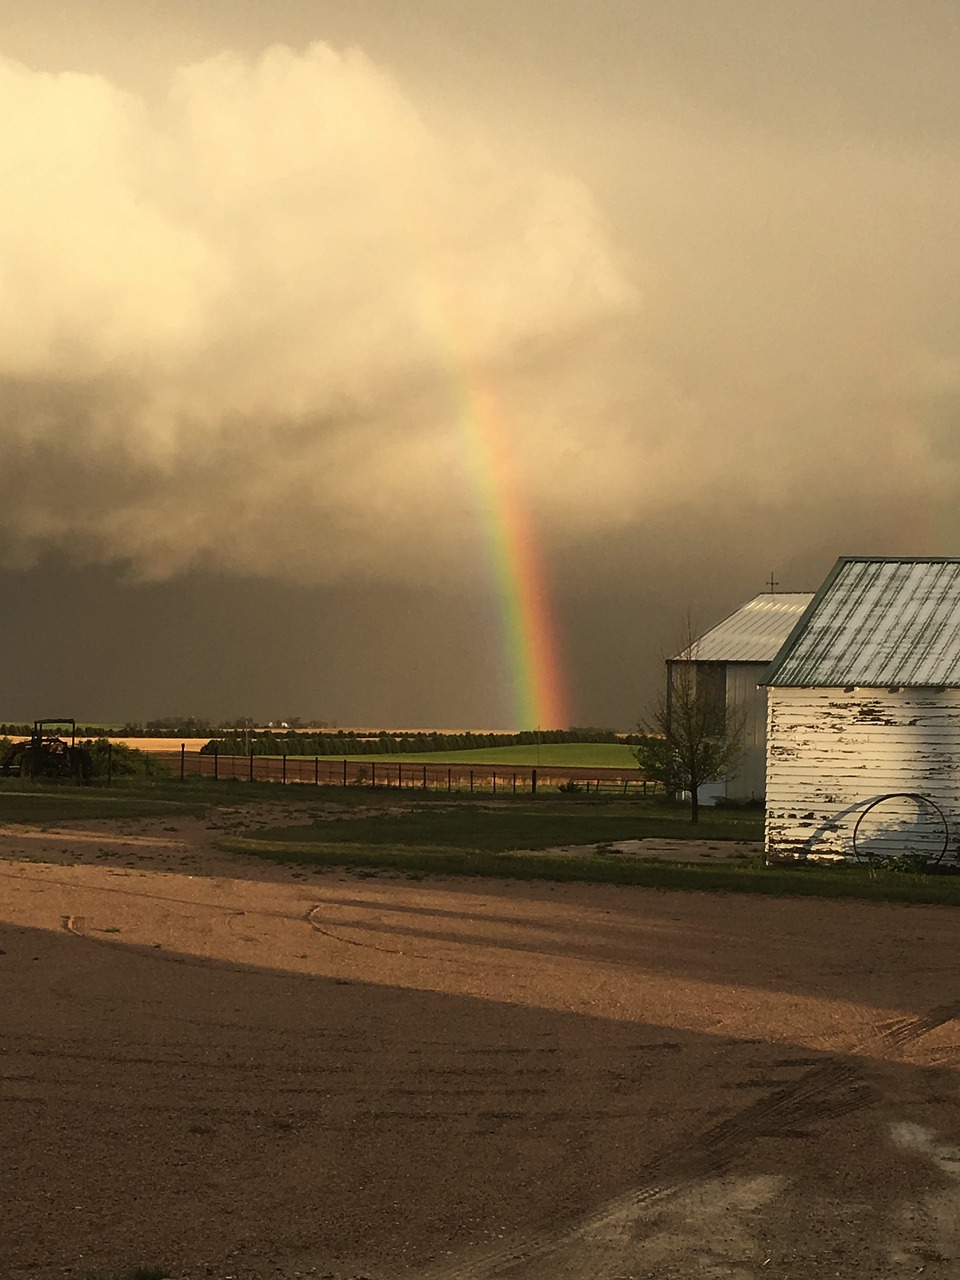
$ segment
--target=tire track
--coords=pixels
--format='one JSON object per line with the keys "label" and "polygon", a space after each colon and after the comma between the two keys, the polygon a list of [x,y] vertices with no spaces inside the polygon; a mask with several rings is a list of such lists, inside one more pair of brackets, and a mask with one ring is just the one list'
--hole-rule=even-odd
{"label": "tire track", "polygon": [[[253,961],[248,965],[220,960],[214,957],[172,951],[159,945],[146,942],[131,942],[108,932],[102,936],[89,932],[85,916],[68,914],[61,916],[61,930],[83,941],[108,948],[122,947],[141,958],[163,963],[209,970],[288,981],[291,975],[290,971],[266,969]],[[232,920],[246,915],[244,911],[221,908],[228,921],[228,929],[232,929]]]}
{"label": "tire track", "polygon": [[[877,1099],[856,1058],[831,1057],[807,1068],[798,1078],[772,1090],[683,1145],[668,1149],[640,1168],[636,1187],[596,1209],[565,1229],[534,1232],[471,1261],[421,1271],[419,1280],[509,1280],[531,1267],[551,1262],[551,1269],[561,1275],[563,1254],[590,1243],[608,1254],[591,1261],[590,1280],[612,1280],[624,1270],[634,1222],[645,1211],[668,1201],[696,1180],[720,1178],[729,1173],[736,1160],[758,1140],[809,1125],[816,1125],[862,1110]],[[850,1051],[854,1055],[916,1043],[929,1033],[960,1017],[959,999],[917,1015],[882,1023]]]}
{"label": "tire track", "polygon": [[901,1047],[914,1043],[928,1033],[960,1017],[960,999],[936,1007],[925,1013],[878,1024],[875,1030],[876,1039],[882,1044],[888,1044]]}
{"label": "tire track", "polygon": [[[364,940],[343,936],[321,922],[318,915],[327,905],[324,901],[310,908],[306,913],[305,918],[313,931],[331,941],[365,950],[433,962],[451,963],[455,960],[438,952],[427,953],[387,946]],[[457,939],[443,939],[438,937],[437,942],[446,945],[454,945]]]}

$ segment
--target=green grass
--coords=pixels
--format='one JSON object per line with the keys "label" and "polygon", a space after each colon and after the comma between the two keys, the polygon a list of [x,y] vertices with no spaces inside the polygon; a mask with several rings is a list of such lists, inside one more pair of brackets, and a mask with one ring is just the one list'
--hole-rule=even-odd
{"label": "green grass", "polygon": [[651,837],[685,839],[760,840],[763,833],[763,817],[757,811],[714,810],[696,826],[689,822],[688,810],[649,802],[548,795],[541,798],[506,799],[498,803],[436,796],[428,803],[408,802],[401,813],[357,815],[264,832],[262,838],[280,842],[388,845],[453,848],[474,852],[500,852]]}
{"label": "green grass", "polygon": [[501,853],[434,846],[377,846],[329,842],[297,843],[278,840],[242,838],[222,841],[222,848],[278,862],[312,866],[399,872],[417,879],[426,876],[458,876],[614,884],[672,890],[749,893],[777,896],[807,896],[960,906],[960,877],[941,877],[888,872],[860,866],[830,868],[766,866],[757,858],[738,863],[679,863],[635,860],[619,856],[595,854],[562,856],[527,853]]}
{"label": "green grass", "polygon": [[[469,766],[473,765],[538,766],[548,767],[634,769],[637,765],[632,748],[624,744],[610,743],[566,743],[525,746],[521,745],[461,750],[440,750],[428,752],[368,754],[347,755],[346,759],[351,762],[420,763]],[[342,760],[344,756],[320,756],[320,760]],[[315,758],[311,755],[302,758]]]}
{"label": "green grass", "polygon": [[[278,801],[292,808],[302,804],[306,813],[319,800],[329,804],[332,800],[345,812],[383,804],[383,792],[363,787],[315,787],[309,784],[284,786],[276,783],[190,777],[181,782],[178,777],[116,777],[108,787],[102,779],[84,787],[73,782],[52,783],[16,778],[0,778],[0,822],[50,823],[88,819],[131,819],[170,815],[203,816],[211,807],[222,805],[234,806]],[[420,803],[431,800],[432,793],[417,792]]]}
{"label": "green grass", "polygon": [[[90,819],[133,819],[169,815],[203,816],[211,806],[281,800],[287,803],[316,799],[316,789],[309,787],[280,787],[269,783],[246,783],[189,778],[182,782],[177,778],[118,777],[108,786],[101,779],[86,787],[69,781],[61,784],[14,778],[0,778],[0,822],[46,823]],[[347,804],[358,801],[352,789],[343,799]]]}
{"label": "green grass", "polygon": [[[528,880],[574,881],[682,889],[831,897],[960,905],[960,877],[928,875],[847,864],[833,867],[789,865],[765,866],[761,858],[745,856],[742,860],[680,863],[635,858],[602,851],[604,847],[625,839],[664,838],[721,841],[759,841],[762,837],[762,815],[753,812],[712,810],[694,827],[685,809],[651,801],[602,800],[573,796],[499,802],[409,802],[398,814],[366,813],[258,832],[256,836],[224,840],[224,849],[286,863],[398,872],[409,875],[482,876]],[[589,846],[582,852],[563,854],[543,851],[560,846]]]}
{"label": "green grass", "polygon": [[186,796],[179,797],[165,794],[166,788],[157,788],[158,794],[151,794],[146,787],[128,788],[120,784],[111,787],[64,785],[60,786],[4,779],[0,785],[0,822],[42,823],[110,818],[126,819],[178,814],[202,815],[207,805]]}
{"label": "green grass", "polygon": [[[753,811],[715,810],[705,812],[698,827],[691,824],[686,809],[651,800],[556,795],[482,800],[421,791],[414,797],[388,795],[392,813],[383,813],[385,793],[364,788],[321,788],[226,781],[137,778],[118,780],[112,788],[45,785],[14,779],[0,779],[0,821],[45,823],[90,818],[131,818],[183,814],[201,816],[214,806],[279,801],[292,808],[301,805],[305,821],[249,837],[223,840],[222,848],[279,862],[397,872],[411,876],[454,875],[638,885],[659,888],[852,898],[960,906],[960,876],[927,875],[860,866],[764,866],[760,858],[696,863],[655,862],[602,852],[603,847],[622,840],[649,837],[747,842],[762,839],[762,814]],[[564,845],[592,845],[594,851],[564,855],[541,851]],[[343,816],[325,818],[333,803]]]}

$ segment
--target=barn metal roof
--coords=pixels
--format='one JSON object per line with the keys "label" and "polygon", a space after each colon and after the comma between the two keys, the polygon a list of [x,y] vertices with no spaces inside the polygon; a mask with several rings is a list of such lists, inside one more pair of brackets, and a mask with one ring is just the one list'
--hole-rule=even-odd
{"label": "barn metal roof", "polygon": [[729,662],[771,662],[813,597],[812,593],[790,593],[767,593],[758,595],[704,634],[694,645],[675,656],[674,660],[687,660]]}
{"label": "barn metal roof", "polygon": [[825,687],[960,686],[960,559],[901,559],[841,557],[760,682],[776,686]]}

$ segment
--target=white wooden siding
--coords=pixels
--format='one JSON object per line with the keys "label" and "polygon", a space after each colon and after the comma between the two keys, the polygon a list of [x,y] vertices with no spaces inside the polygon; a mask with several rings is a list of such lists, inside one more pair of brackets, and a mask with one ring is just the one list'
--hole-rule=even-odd
{"label": "white wooden siding", "polygon": [[[766,848],[770,858],[801,857],[811,853],[851,854],[854,825],[870,800],[889,793],[920,793],[944,810],[949,827],[949,851],[952,855],[960,829],[960,689],[853,690],[770,687],[768,691]],[[890,852],[926,841],[932,852],[944,829],[929,808],[908,802],[885,802],[869,820],[877,830],[886,818]]]}

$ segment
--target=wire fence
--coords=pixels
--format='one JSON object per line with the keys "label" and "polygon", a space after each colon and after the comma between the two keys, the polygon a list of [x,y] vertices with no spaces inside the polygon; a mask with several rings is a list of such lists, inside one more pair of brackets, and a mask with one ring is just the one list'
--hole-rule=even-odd
{"label": "wire fence", "polygon": [[182,748],[178,751],[156,751],[149,753],[182,779],[203,778],[298,785],[410,789],[464,794],[531,795],[546,790],[648,796],[663,792],[663,786],[647,779],[639,769],[444,763],[334,759],[321,757],[242,755],[199,752]]}

